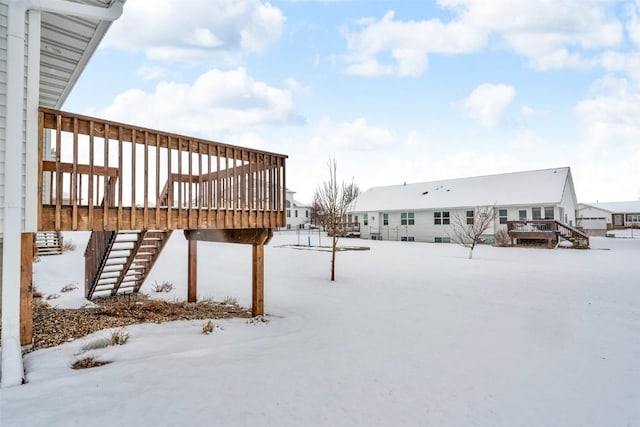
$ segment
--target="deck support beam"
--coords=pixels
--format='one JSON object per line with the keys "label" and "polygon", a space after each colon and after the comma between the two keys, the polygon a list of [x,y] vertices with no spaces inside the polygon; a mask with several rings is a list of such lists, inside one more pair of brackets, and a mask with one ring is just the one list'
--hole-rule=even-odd
{"label": "deck support beam", "polygon": [[32,285],[33,271],[34,245],[35,233],[21,233],[21,265],[20,288],[20,344],[23,346],[32,344],[33,340],[33,289]]}
{"label": "deck support beam", "polygon": [[197,240],[188,240],[188,291],[187,302],[197,302]]}
{"label": "deck support beam", "polygon": [[252,247],[252,316],[260,316],[264,315],[264,244],[253,244]]}
{"label": "deck support beam", "polygon": [[252,244],[252,316],[264,315],[264,245],[268,243],[273,235],[273,230],[269,228],[259,228],[257,229],[216,229],[184,230],[185,237],[189,242],[189,292],[191,292],[192,275],[193,273],[194,291],[195,293],[195,261],[192,274],[192,265],[191,248],[195,248],[196,241],[222,242],[227,243]]}

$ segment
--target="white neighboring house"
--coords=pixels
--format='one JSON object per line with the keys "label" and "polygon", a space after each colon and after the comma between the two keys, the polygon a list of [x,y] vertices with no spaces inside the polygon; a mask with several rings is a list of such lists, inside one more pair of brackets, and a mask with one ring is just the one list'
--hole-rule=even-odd
{"label": "white neighboring house", "polygon": [[628,201],[624,202],[583,203],[578,204],[577,224],[591,234],[603,235],[608,230],[616,228],[640,228],[640,201]]}
{"label": "white neighboring house", "polygon": [[38,194],[38,106],[60,108],[111,24],[122,12],[123,0],[3,0],[0,5],[0,146],[0,250],[2,254],[0,264],[2,310],[2,336],[1,385],[5,387],[20,384],[23,374],[20,352],[20,328],[19,321],[20,307],[21,233],[37,232]]}
{"label": "white neighboring house", "polygon": [[484,236],[490,242],[498,229],[507,230],[507,221],[518,220],[556,220],[571,227],[575,225],[577,204],[573,181],[569,166],[549,169],[417,183],[372,188],[358,196],[353,213],[354,221],[359,222],[361,237],[367,239],[413,241],[448,243],[453,235],[451,223],[454,216],[469,217],[478,208],[495,206],[496,217]]}
{"label": "white neighboring house", "polygon": [[291,190],[287,189],[286,194],[286,219],[287,229],[302,229],[309,228],[310,224],[311,207],[307,205],[295,200],[294,197],[295,192]]}

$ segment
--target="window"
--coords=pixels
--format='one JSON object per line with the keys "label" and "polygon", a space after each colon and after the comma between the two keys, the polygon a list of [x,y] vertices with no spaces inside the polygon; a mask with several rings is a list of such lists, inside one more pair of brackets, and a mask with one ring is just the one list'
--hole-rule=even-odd
{"label": "window", "polygon": [[450,213],[447,211],[438,211],[434,212],[434,224],[439,225],[445,225],[450,224]]}
{"label": "window", "polygon": [[502,224],[506,224],[507,222],[507,209],[499,209],[499,223]]}
{"label": "window", "polygon": [[415,237],[413,236],[402,236],[400,237],[401,241],[409,242],[413,242],[415,241]]}
{"label": "window", "polygon": [[308,218],[309,216],[309,211],[307,210],[305,210],[305,217]]}
{"label": "window", "polygon": [[401,215],[401,225],[414,225],[415,223],[414,216],[414,212],[402,212]]}
{"label": "window", "polygon": [[291,212],[288,208],[287,210],[287,218],[290,218],[291,216]]}
{"label": "window", "polygon": [[450,237],[435,237],[434,239],[434,243],[450,243]]}
{"label": "window", "polygon": [[532,208],[532,219],[535,220],[540,220],[541,218],[541,208],[539,207],[536,207]]}
{"label": "window", "polygon": [[640,222],[640,214],[627,214],[627,222]]}
{"label": "window", "polygon": [[466,213],[466,222],[469,226],[470,225],[474,224],[474,211],[472,210],[467,210]]}
{"label": "window", "polygon": [[298,216],[298,210],[296,209],[294,213],[295,213],[295,217],[297,218]]}
{"label": "window", "polygon": [[286,202],[286,207],[289,208],[291,207],[291,203],[288,199]]}
{"label": "window", "polygon": [[527,210],[519,210],[519,220],[522,221],[527,221]]}
{"label": "window", "polygon": [[389,225],[389,217],[388,219],[389,215],[387,213],[383,213],[383,225]]}
{"label": "window", "polygon": [[544,209],[545,219],[554,219],[554,208],[552,207],[545,207]]}
{"label": "window", "polygon": [[363,214],[363,223],[366,227],[368,224],[368,214]]}

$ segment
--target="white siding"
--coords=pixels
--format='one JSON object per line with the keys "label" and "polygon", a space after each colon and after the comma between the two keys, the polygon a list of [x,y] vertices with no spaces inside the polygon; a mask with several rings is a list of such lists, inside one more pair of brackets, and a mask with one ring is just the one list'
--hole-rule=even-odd
{"label": "white siding", "polygon": [[7,20],[8,6],[3,3],[0,5],[0,238],[2,238],[3,232],[3,210],[1,207],[4,206],[4,186],[6,131],[6,92],[7,88],[6,84],[7,74]]}
{"label": "white siding", "polygon": [[607,230],[612,220],[611,212],[590,206],[580,204],[578,210],[577,225],[586,230]]}
{"label": "white siding", "polygon": [[[364,226],[363,212],[353,212],[359,217],[361,226],[361,238],[367,239],[378,238],[396,241],[406,238],[412,238],[416,241],[425,242],[435,242],[437,238],[450,238],[453,242],[453,219],[457,214],[462,218],[466,218],[466,211],[477,209],[473,207],[464,207],[466,208],[449,209],[449,208],[414,211],[409,210],[405,211],[366,212],[368,219],[368,225]],[[527,213],[527,220],[532,220],[532,206],[495,206],[495,220],[486,231],[484,236],[491,239],[496,231],[508,229],[506,224],[500,224],[500,218],[499,213],[502,208],[507,210],[507,221],[518,220],[520,211],[524,209]],[[449,212],[450,225],[436,224],[434,212]],[[414,212],[414,224],[402,225],[401,220],[401,212]],[[559,211],[558,206],[548,204],[535,206],[541,208],[541,217],[545,218],[544,207],[554,207],[554,218],[558,219]],[[383,225],[383,217],[384,213],[388,214],[388,225]]]}
{"label": "white siding", "polygon": [[287,228],[289,229],[308,228],[310,223],[310,208],[294,200],[293,195],[296,193],[287,189],[286,196],[286,208],[287,212],[286,217]]}
{"label": "white siding", "polygon": [[575,198],[575,194],[573,190],[573,186],[571,174],[569,173],[564,187],[562,200],[560,202],[559,207],[563,209],[565,216],[561,218],[559,217],[557,218],[560,222],[565,223],[571,226],[576,226],[576,218],[577,202]]}

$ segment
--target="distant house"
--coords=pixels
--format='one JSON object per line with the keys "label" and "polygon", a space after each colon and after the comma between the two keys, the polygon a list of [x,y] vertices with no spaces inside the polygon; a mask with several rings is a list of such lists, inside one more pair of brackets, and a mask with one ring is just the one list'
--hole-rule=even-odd
{"label": "distant house", "polygon": [[542,224],[549,226],[547,231],[558,233],[559,228],[565,229],[575,225],[577,203],[570,167],[548,169],[417,183],[370,188],[357,199],[352,219],[360,224],[360,234],[362,238],[378,240],[420,241],[425,242],[446,243],[451,241],[452,231],[452,219],[456,216],[467,217],[470,221],[476,209],[495,206],[496,218],[486,231],[485,240],[492,241],[497,230],[510,230],[537,222],[536,229],[542,230]]}
{"label": "distant house", "polygon": [[294,199],[294,191],[287,189],[286,192],[286,225],[287,229],[300,229],[309,228],[310,224],[310,206],[298,201]]}
{"label": "distant house", "polygon": [[593,235],[603,235],[608,230],[616,228],[640,228],[640,201],[629,201],[625,202],[585,203],[578,204],[577,225]]}

